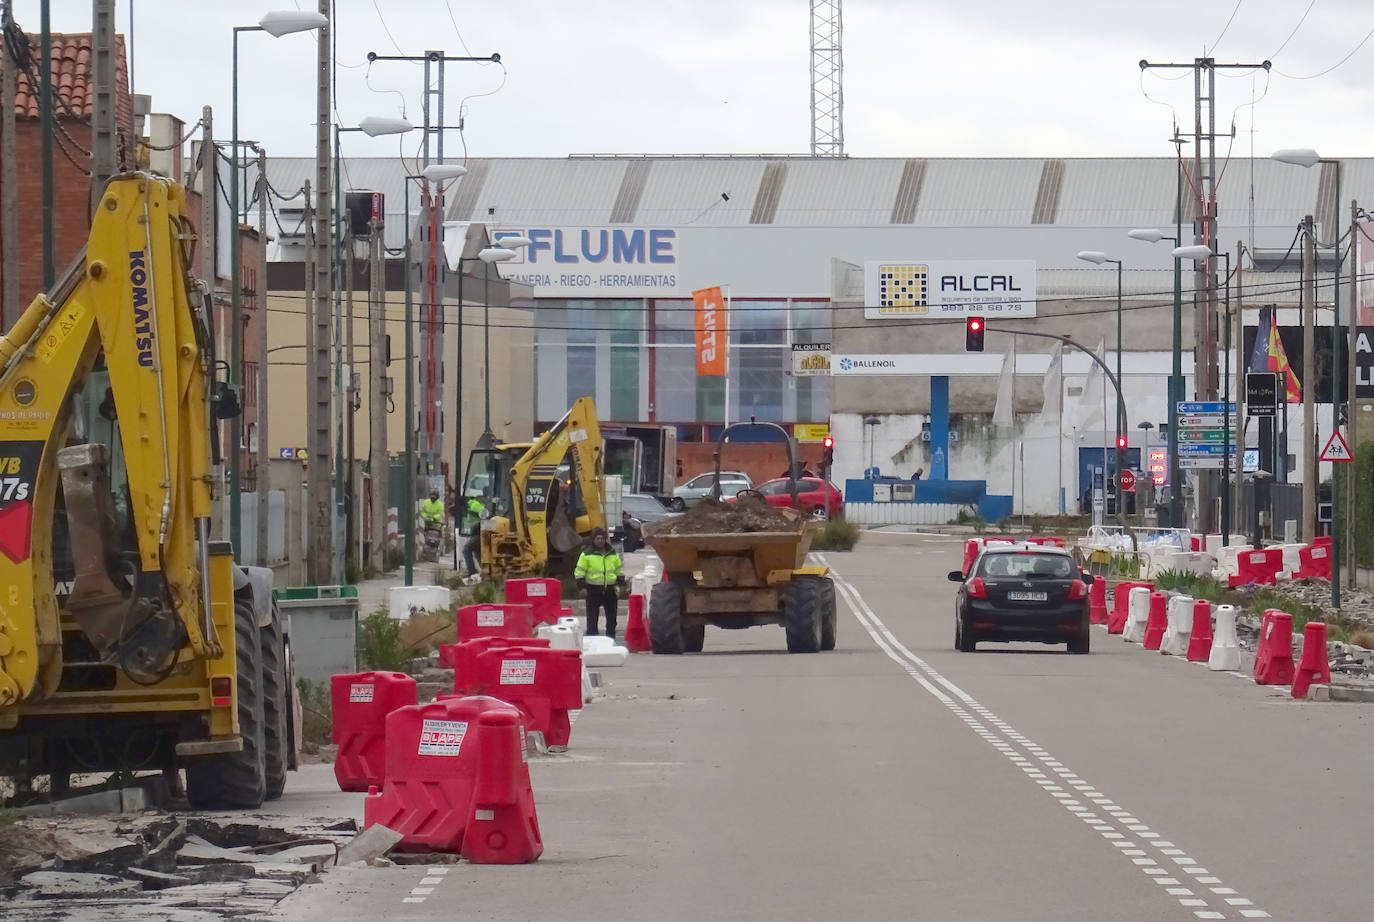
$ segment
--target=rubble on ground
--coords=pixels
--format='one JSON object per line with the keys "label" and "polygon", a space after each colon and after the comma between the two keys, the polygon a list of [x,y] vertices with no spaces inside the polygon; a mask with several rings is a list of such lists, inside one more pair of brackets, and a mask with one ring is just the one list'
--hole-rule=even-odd
{"label": "rubble on ground", "polygon": [[242,820],[219,821],[203,817],[149,812],[133,816],[20,819],[0,830],[0,919],[22,919],[28,922],[115,918],[123,922],[193,922],[245,918],[263,913],[333,862],[358,831],[353,819],[306,821],[282,827]]}
{"label": "rubble on ground", "polygon": [[709,496],[704,498],[681,515],[668,518],[646,528],[646,539],[658,536],[798,531],[803,521],[794,510],[771,506],[763,497],[747,492],[726,503]]}

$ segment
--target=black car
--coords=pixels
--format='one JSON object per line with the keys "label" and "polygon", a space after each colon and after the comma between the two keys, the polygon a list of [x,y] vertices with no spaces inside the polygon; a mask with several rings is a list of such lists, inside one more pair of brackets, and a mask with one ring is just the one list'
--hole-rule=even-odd
{"label": "black car", "polygon": [[644,546],[642,526],[659,521],[673,514],[653,494],[626,493],[621,496],[622,514],[621,522],[612,529],[611,540],[621,545],[623,552],[632,552]]}
{"label": "black car", "polygon": [[955,648],[961,652],[973,652],[980,641],[1025,641],[1068,644],[1068,652],[1086,654],[1090,650],[1089,583],[1093,578],[1080,570],[1066,549],[1029,545],[1012,547],[993,545],[983,549],[966,576],[960,570],[950,571],[947,579],[960,583],[955,605]]}

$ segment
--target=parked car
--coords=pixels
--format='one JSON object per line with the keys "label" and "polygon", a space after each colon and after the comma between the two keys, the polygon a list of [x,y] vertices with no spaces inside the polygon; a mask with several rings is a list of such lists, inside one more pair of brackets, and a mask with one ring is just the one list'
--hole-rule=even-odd
{"label": "parked car", "polygon": [[979,641],[1025,641],[1067,644],[1069,653],[1086,654],[1090,650],[1089,585],[1093,577],[1080,571],[1067,550],[1055,547],[1026,545],[991,545],[983,547],[967,576],[960,570],[949,571],[948,580],[960,583],[955,602],[955,650],[973,653]]}
{"label": "parked car", "polygon": [[[843,515],[843,501],[841,492],[832,484],[827,483],[818,478],[800,478],[797,483],[798,500],[801,510],[807,514],[819,517],[836,518]],[[765,482],[754,489],[761,494],[770,505],[786,507],[791,505],[791,497],[789,487],[789,479],[784,477]]]}
{"label": "parked car", "polygon": [[628,493],[621,496],[622,518],[612,531],[612,541],[620,543],[622,550],[627,553],[635,551],[644,545],[642,530],[644,525],[651,524],[674,515],[652,494]]}
{"label": "parked car", "polygon": [[[694,505],[701,499],[710,494],[715,483],[715,472],[712,471],[695,476],[674,489],[671,503],[673,510],[682,511]],[[754,487],[752,480],[747,474],[737,471],[721,471],[721,498],[732,497],[740,491]]]}

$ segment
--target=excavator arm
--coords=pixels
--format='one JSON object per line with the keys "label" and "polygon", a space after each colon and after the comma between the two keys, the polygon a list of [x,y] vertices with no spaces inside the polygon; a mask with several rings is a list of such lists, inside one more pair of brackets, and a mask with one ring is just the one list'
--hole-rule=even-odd
{"label": "excavator arm", "polygon": [[[0,341],[0,724],[7,708],[54,694],[62,668],[62,615],[72,617],[104,663],[116,664],[139,683],[154,683],[187,659],[211,659],[221,654],[208,599],[208,525],[211,507],[210,410],[205,382],[211,378],[209,334],[201,292],[188,275],[190,232],[182,188],[166,179],[144,174],[126,174],[111,180],[94,215],[86,251],[53,291],[37,297]],[[75,575],[65,606],[60,610],[54,587],[53,533],[60,481]],[[120,450],[127,476],[124,550],[117,543],[110,477],[111,455]],[[92,439],[86,409],[97,402],[118,433],[109,445]],[[102,361],[110,383],[107,395],[87,395],[94,368]]]}

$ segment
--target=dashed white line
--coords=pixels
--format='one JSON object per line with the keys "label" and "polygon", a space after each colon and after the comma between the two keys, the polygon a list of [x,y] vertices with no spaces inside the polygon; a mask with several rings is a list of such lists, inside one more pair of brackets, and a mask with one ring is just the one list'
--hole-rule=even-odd
{"label": "dashed white line", "polygon": [[[1146,854],[1116,828],[1049,781],[1041,768],[1048,768],[1070,782],[1080,798],[1090,802],[1135,837],[1145,840],[1199,884],[1221,884],[1220,880],[1172,843],[1161,839],[1135,816],[1073,773],[1044,749],[1025,737],[903,645],[862,598],[857,589],[832,569],[831,575],[841,596],[874,642],[918,684],[1064,806],[1129,857],[1133,864],[1159,883],[1198,919],[1226,919],[1227,913],[1211,908],[1205,898],[1199,897]],[[1251,908],[1253,904],[1248,898],[1225,896],[1226,908],[1237,909],[1243,918],[1269,918],[1267,911]],[[1022,755],[1014,746],[1018,746],[1033,758]],[[1231,895],[1236,891],[1222,887]]]}
{"label": "dashed white line", "polygon": [[429,896],[433,894],[437,886],[442,883],[449,870],[445,865],[426,869],[422,880],[410,890],[410,894],[402,899],[403,904],[423,904]]}

